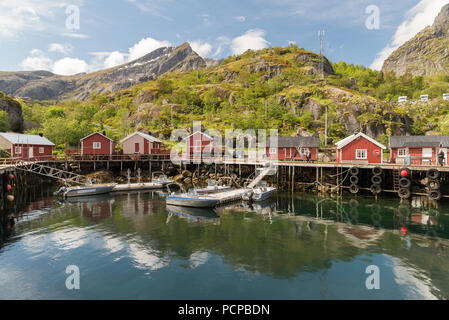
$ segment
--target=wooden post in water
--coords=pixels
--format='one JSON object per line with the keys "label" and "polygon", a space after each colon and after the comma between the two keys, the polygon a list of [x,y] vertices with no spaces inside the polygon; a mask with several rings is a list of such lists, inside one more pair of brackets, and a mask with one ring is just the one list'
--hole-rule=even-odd
{"label": "wooden post in water", "polygon": [[292,183],[292,193],[294,193],[295,183],[295,167],[293,167]]}

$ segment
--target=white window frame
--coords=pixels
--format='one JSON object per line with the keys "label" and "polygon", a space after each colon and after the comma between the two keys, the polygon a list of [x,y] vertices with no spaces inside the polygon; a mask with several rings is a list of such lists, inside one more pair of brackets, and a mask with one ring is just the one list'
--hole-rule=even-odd
{"label": "white window frame", "polygon": [[[356,149],[356,160],[367,160],[368,158],[368,150],[366,149]],[[358,153],[361,152],[362,154],[360,154]],[[363,156],[363,152],[364,154]]]}
{"label": "white window frame", "polygon": [[399,148],[398,151],[398,157],[406,157],[408,154],[408,149],[406,148]]}
{"label": "white window frame", "polygon": [[15,154],[22,154],[22,147],[18,146],[16,146],[15,149]]}
{"label": "white window frame", "polygon": [[277,148],[270,148],[269,151],[270,154],[277,154]]}
{"label": "white window frame", "polygon": [[310,152],[310,149],[308,148],[300,148],[300,153],[305,154],[308,152]]}
{"label": "white window frame", "polygon": [[45,152],[45,148],[43,147],[39,147],[39,153],[42,154]]}
{"label": "white window frame", "polygon": [[93,142],[93,149],[96,150],[100,150],[101,148],[101,142]]}

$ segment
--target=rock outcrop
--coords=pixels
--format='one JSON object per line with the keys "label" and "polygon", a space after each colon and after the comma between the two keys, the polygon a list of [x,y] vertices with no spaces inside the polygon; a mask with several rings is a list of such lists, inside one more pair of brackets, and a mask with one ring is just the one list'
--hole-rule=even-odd
{"label": "rock outcrop", "polygon": [[11,131],[18,132],[23,132],[23,123],[22,108],[20,103],[4,94],[5,93],[0,92],[0,110],[7,112],[8,116],[9,124]]}
{"label": "rock outcrop", "polygon": [[423,30],[410,40],[393,52],[384,63],[382,71],[393,71],[398,75],[409,73],[415,76],[420,75],[424,76],[442,74],[449,74],[449,4],[444,6],[432,25]]}
{"label": "rock outcrop", "polygon": [[160,48],[134,61],[112,68],[88,74],[82,74],[71,76],[59,76],[46,71],[24,72],[0,72],[0,90],[11,96],[40,100],[60,100],[70,98],[81,100],[86,100],[93,94],[118,91],[146,81],[152,80],[167,72],[195,70],[205,68],[213,63],[212,59],[207,62],[194,51],[187,42],[178,47],[170,47]]}

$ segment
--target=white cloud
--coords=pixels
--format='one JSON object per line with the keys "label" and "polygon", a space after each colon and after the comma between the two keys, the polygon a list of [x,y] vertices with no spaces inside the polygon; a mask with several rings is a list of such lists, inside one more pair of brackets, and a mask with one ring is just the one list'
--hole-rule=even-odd
{"label": "white cloud", "polygon": [[89,36],[84,34],[76,33],[63,33],[60,35],[67,37],[78,39],[85,39],[89,38]]}
{"label": "white cloud", "polygon": [[268,47],[269,43],[268,41],[264,39],[265,31],[260,29],[251,29],[241,36],[234,38],[231,43],[231,47],[233,54],[240,54],[250,49],[257,50],[262,49]]}
{"label": "white cloud", "polygon": [[[65,9],[67,5],[82,5],[83,1],[81,0],[46,0],[42,1],[28,0],[20,0],[10,1],[2,0],[0,3],[0,38],[13,38],[27,31],[32,31],[55,30],[55,18],[65,17]],[[64,23],[60,25],[64,28]]]}
{"label": "white cloud", "polygon": [[384,62],[389,56],[389,55],[406,42],[412,38],[423,29],[428,26],[431,25],[443,6],[449,2],[449,0],[421,0],[419,3],[406,13],[406,18],[397,29],[390,43],[378,53],[370,67],[373,69],[380,70]]}
{"label": "white cloud", "polygon": [[104,66],[107,68],[111,68],[125,63],[126,61],[126,54],[121,53],[117,51],[114,51],[108,55],[104,62]]}
{"label": "white cloud", "polygon": [[89,65],[83,60],[75,58],[64,58],[59,60],[54,63],[52,69],[53,73],[60,75],[72,75],[84,72],[89,72],[90,70]]}
{"label": "white cloud", "polygon": [[247,19],[243,16],[239,16],[235,17],[236,20],[240,22],[245,22],[246,20]]}
{"label": "white cloud", "polygon": [[35,49],[30,52],[30,56],[23,60],[20,65],[23,70],[33,71],[40,70],[48,70],[52,69],[53,61],[45,55],[45,53],[37,49]]}
{"label": "white cloud", "polygon": [[198,41],[191,41],[190,44],[192,48],[196,53],[202,57],[208,57],[212,50],[212,45],[206,42]]}
{"label": "white cloud", "polygon": [[168,41],[160,41],[150,37],[140,40],[139,42],[129,49],[129,54],[128,61],[131,61],[139,58],[159,48],[172,46],[170,42]]}
{"label": "white cloud", "polygon": [[70,54],[73,50],[73,46],[71,44],[67,44],[53,43],[49,45],[49,51],[51,52],[55,52],[60,53],[66,55]]}

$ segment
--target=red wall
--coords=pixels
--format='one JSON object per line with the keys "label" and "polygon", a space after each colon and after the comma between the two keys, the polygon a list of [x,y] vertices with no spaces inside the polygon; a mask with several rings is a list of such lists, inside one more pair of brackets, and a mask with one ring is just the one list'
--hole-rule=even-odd
{"label": "red wall", "polygon": [[[33,145],[27,145],[21,144],[19,145],[13,145],[12,149],[12,153],[10,150],[10,154],[11,154],[13,158],[18,158],[35,160],[44,159],[42,160],[48,159],[52,157],[53,146]],[[15,152],[16,146],[21,147],[21,153],[17,153]],[[33,150],[33,154],[32,158],[29,158],[29,149],[32,148]],[[39,153],[39,148],[44,148],[43,153]]]}
{"label": "red wall", "polygon": [[[108,155],[112,154],[111,143],[111,142],[112,141],[98,133],[96,133],[81,141],[81,147],[83,155]],[[100,142],[101,144],[101,149],[93,149],[93,143],[95,142]],[[112,142],[112,147],[113,149],[114,145]]]}
{"label": "red wall", "polygon": [[[415,157],[421,158],[422,156],[422,149],[426,147],[416,147],[414,148],[408,148],[408,153],[412,158]],[[402,148],[392,148],[391,151],[391,159],[392,163],[396,163],[398,153],[398,149],[404,149]],[[435,164],[437,155],[437,151],[436,148],[432,148],[432,156],[433,158],[431,162]],[[423,164],[423,163],[422,159],[412,159],[412,164],[416,164],[419,165]]]}
{"label": "red wall", "polygon": [[188,138],[186,148],[187,148],[187,152],[191,154],[194,154],[194,148],[196,140],[201,142],[201,153],[208,152],[212,155],[213,151],[211,143],[212,143],[211,139],[199,132],[198,132]]}
{"label": "red wall", "polygon": [[[337,162],[359,162],[378,163],[382,163],[382,148],[381,148],[375,144],[368,140],[363,137],[359,137],[341,149],[337,151]],[[368,154],[368,158],[365,160],[360,160],[356,159],[356,149],[367,149]]]}
{"label": "red wall", "polygon": [[[306,161],[306,155],[304,155],[301,159],[301,157],[298,151],[298,153],[294,159],[292,159],[295,154],[297,151],[297,149],[293,147],[281,147],[277,148],[277,154],[270,154],[269,150],[271,149],[267,146],[266,151],[267,157],[270,159],[283,161],[286,160],[302,160]],[[308,148],[311,153],[311,160],[315,162],[318,158],[318,148]]]}

